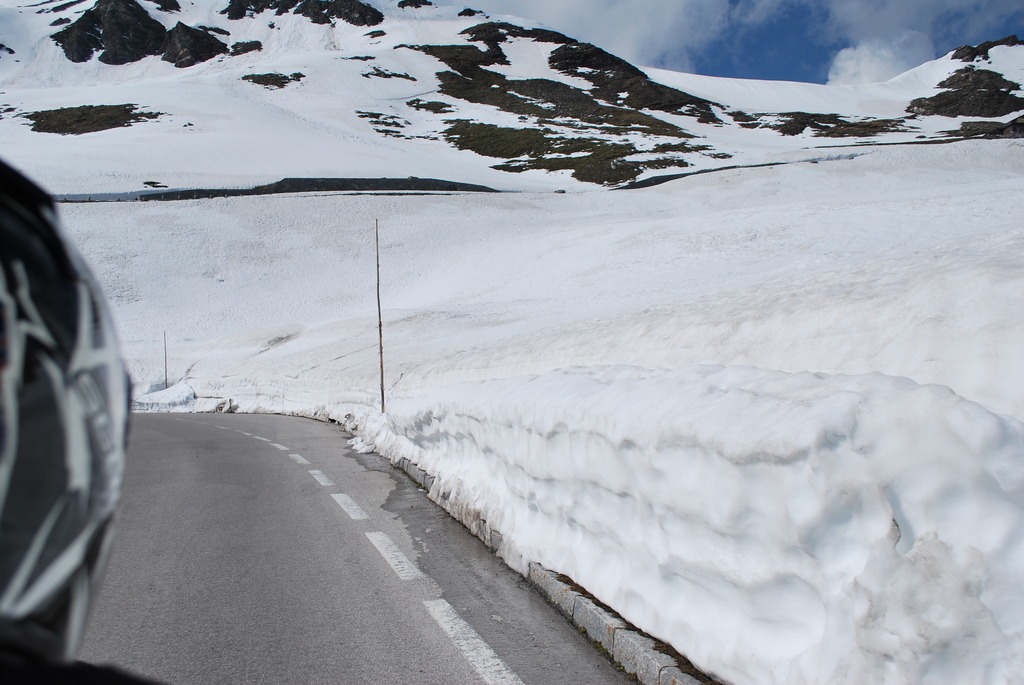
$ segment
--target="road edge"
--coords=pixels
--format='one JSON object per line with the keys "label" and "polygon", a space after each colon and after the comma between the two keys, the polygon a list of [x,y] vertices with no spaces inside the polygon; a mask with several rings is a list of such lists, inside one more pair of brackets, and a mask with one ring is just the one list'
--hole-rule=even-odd
{"label": "road edge", "polygon": [[[700,671],[670,646],[642,632],[600,601],[570,578],[552,571],[535,562],[531,562],[525,579],[538,591],[568,620],[582,632],[614,662],[643,685],[707,685],[721,682]],[[430,499],[463,525],[492,552],[497,552],[503,540],[500,532],[493,529],[478,515],[456,506],[446,496],[436,496],[434,489],[435,478],[405,457],[395,462],[377,453],[373,453],[400,470],[430,495]]]}

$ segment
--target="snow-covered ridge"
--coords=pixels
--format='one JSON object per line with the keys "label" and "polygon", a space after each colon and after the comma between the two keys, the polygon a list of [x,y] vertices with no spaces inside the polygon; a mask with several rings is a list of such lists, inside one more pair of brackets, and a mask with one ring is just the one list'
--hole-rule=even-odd
{"label": "snow-covered ridge", "polygon": [[[202,187],[211,181],[196,169],[251,187],[290,177],[421,176],[520,190],[577,189],[593,183],[613,186],[662,174],[807,158],[806,149],[1020,133],[1011,122],[1023,112],[1024,47],[1009,40],[981,51],[968,63],[949,55],[883,84],[837,87],[716,79],[651,70],[646,73],[600,49],[516,18],[488,16],[451,7],[398,7],[397,3],[364,3],[359,0],[198,0],[190,3],[119,0],[24,4],[8,0],[0,4],[0,43],[12,54],[0,53],[0,139],[8,159],[41,180],[60,179],[59,193],[130,192],[149,182],[177,188]],[[131,103],[147,118],[88,132],[40,122],[39,117],[86,105],[122,105]],[[128,165],[110,147],[149,150],[140,167]],[[88,173],[75,178],[66,168],[68,157],[89,159]],[[976,74],[974,80],[959,76],[960,89],[941,86],[961,71]],[[1000,101],[985,107],[964,107],[981,95]],[[938,97],[944,101],[925,108],[914,103]],[[74,111],[76,117],[96,116],[101,110]]]}

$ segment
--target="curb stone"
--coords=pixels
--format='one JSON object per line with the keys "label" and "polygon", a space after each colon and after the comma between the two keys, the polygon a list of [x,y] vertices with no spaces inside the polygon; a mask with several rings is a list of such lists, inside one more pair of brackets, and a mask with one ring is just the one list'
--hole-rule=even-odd
{"label": "curb stone", "polygon": [[[557,574],[536,563],[530,563],[527,578],[568,620],[585,631],[590,639],[605,649],[612,659],[628,673],[635,676],[642,685],[700,685],[719,682],[712,679],[702,681],[684,672],[675,658],[657,649],[657,643],[559,578]],[[479,516],[455,506],[446,492],[434,492],[435,477],[403,457],[394,465],[427,491],[431,499],[464,525],[490,549],[497,552],[502,542],[501,532],[491,527]]]}
{"label": "curb stone", "polygon": [[574,624],[584,629],[589,637],[607,650],[614,658],[615,650],[616,636],[619,631],[626,628],[625,622],[613,616],[598,606],[594,601],[582,596],[578,596],[575,602],[572,620]]}
{"label": "curb stone", "polygon": [[[570,616],[574,624],[586,630],[589,637],[607,650],[614,661],[622,667],[625,672],[635,676],[642,685],[702,685],[701,681],[685,673],[678,667],[676,659],[656,649],[656,641],[633,629],[625,622],[559,579],[558,575],[536,563],[530,563],[529,579],[560,611]],[[573,606],[572,614],[566,613],[565,606]]]}

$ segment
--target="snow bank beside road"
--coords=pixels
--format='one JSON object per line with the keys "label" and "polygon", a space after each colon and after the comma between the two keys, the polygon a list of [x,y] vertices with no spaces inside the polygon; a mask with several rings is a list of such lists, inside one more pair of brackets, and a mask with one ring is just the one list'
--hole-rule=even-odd
{"label": "snow bank beside road", "polygon": [[534,560],[570,575],[632,621],[684,650],[697,663],[735,682],[976,682],[983,673],[990,682],[1009,682],[1024,669],[1024,594],[1018,582],[1024,551],[1024,424],[993,414],[943,388],[875,374],[854,377],[780,373],[747,367],[705,366],[666,372],[620,367],[564,370],[538,376],[440,388],[429,396],[394,401],[385,427],[364,437],[392,459],[407,458],[437,477],[430,496],[472,509],[502,536],[501,554],[522,572]]}

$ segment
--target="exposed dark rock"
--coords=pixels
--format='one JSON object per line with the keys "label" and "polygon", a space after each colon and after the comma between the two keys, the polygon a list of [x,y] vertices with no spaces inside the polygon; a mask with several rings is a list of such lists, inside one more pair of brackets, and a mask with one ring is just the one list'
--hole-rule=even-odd
{"label": "exposed dark rock", "polygon": [[136,104],[124,104],[120,105],[89,105],[28,113],[22,115],[33,122],[32,130],[38,132],[74,135],[101,131],[121,127],[126,127],[139,122],[160,117],[161,113],[139,112]]}
{"label": "exposed dark rock", "polygon": [[162,60],[172,63],[175,67],[184,68],[203,62],[229,51],[228,46],[217,38],[202,30],[190,27],[179,22],[168,32],[165,51]]}
{"label": "exposed dark rock", "polygon": [[466,29],[460,33],[467,36],[470,41],[486,43],[489,47],[501,43],[508,42],[509,38],[527,38],[538,42],[560,44],[575,44],[575,40],[555,31],[544,29],[528,29],[505,22],[487,22]]}
{"label": "exposed dark rock", "polygon": [[[439,92],[455,99],[495,107],[534,124],[519,129],[465,121],[450,122],[443,135],[452,145],[506,161],[494,168],[512,172],[530,169],[569,170],[580,180],[611,185],[632,180],[646,169],[687,167],[682,155],[708,149],[688,144],[693,136],[675,125],[629,106],[598,99],[598,87],[588,90],[550,79],[511,79],[486,67],[509,63],[501,46],[516,37],[565,46],[581,45],[557,32],[493,22],[475,26],[463,32],[471,41],[484,44],[487,50],[465,45],[400,46],[424,52],[443,62],[450,70],[438,72]],[[636,68],[603,52],[609,59],[610,66],[629,73],[634,99],[640,99],[645,91],[660,89]],[[658,137],[642,145],[621,136],[637,133]],[[689,96],[667,88],[670,97],[690,103]],[[643,153],[642,161],[633,161],[633,157]],[[648,92],[644,102],[655,101]],[[413,101],[407,104],[416,108],[420,103]],[[445,103],[434,103],[447,110]]]}
{"label": "exposed dark rock", "polygon": [[384,18],[382,13],[377,9],[358,0],[304,0],[295,8],[294,13],[308,17],[315,23],[326,24],[331,23],[331,19],[339,19],[356,26],[373,26],[382,23]]}
{"label": "exposed dark rock", "polygon": [[590,81],[595,87],[590,91],[598,98],[611,103],[637,109],[646,109],[695,116],[701,123],[722,123],[712,109],[714,103],[652,81],[640,70],[631,64],[591,44],[573,42],[559,47],[552,52],[549,61],[551,67],[564,73]]}
{"label": "exposed dark rock", "polygon": [[1,44],[0,45],[0,53],[6,53],[11,55],[15,54],[15,51],[11,48],[5,45]]}
{"label": "exposed dark rock", "polygon": [[424,111],[428,111],[437,114],[449,113],[453,111],[453,107],[449,104],[437,101],[425,101],[418,99],[414,99],[407,102],[406,104],[412,108]]}
{"label": "exposed dark rock", "polygon": [[417,80],[416,78],[408,74],[389,71],[378,67],[374,67],[373,71],[360,74],[365,78],[382,78],[386,79],[397,78],[413,81]]}
{"label": "exposed dark rock", "polygon": [[463,17],[469,17],[483,15],[484,13],[478,10],[473,9],[469,8],[466,8],[459,12],[458,16]]}
{"label": "exposed dark rock", "polygon": [[523,116],[545,117],[550,115],[550,111],[511,92],[507,88],[507,79],[487,70],[480,70],[493,78],[471,78],[449,71],[439,72],[437,76],[440,84],[439,92],[452,98],[495,107],[507,112]]}
{"label": "exposed dark rock", "polygon": [[556,81],[544,79],[511,80],[498,73],[483,68],[495,64],[507,64],[507,59],[497,43],[491,43],[486,52],[471,46],[405,46],[428,54],[440,60],[452,70],[437,73],[441,93],[460,100],[493,106],[514,114],[544,118],[566,117],[595,125],[645,130],[650,133],[677,137],[689,137],[681,129],[655,118],[628,108],[610,106],[597,101],[590,93]]}
{"label": "exposed dark rock", "polygon": [[373,39],[383,37],[387,35],[385,31],[379,30],[375,30],[367,33],[364,35]]}
{"label": "exposed dark rock", "polygon": [[566,45],[578,42],[558,32],[545,29],[527,29],[503,22],[488,22],[484,24],[479,24],[462,32],[462,36],[468,36],[469,40],[486,45],[488,52],[500,52],[504,58],[504,53],[499,45],[508,42],[510,38],[526,38],[539,43],[555,43],[561,45]]}
{"label": "exposed dark rock", "polygon": [[[88,10],[76,21],[66,28],[52,35],[51,39],[60,46],[68,59],[73,62],[79,63],[88,61],[97,52],[104,49],[103,32],[101,17],[93,10]],[[161,26],[161,36],[165,29]],[[156,54],[155,51],[148,54]]]}
{"label": "exposed dark rock", "polygon": [[401,0],[397,3],[399,8],[419,8],[427,6],[431,6],[434,4],[429,0]]}
{"label": "exposed dark rock", "polygon": [[595,126],[609,128],[609,132],[624,133],[630,131],[642,131],[649,134],[680,138],[693,137],[674,125],[631,108],[610,106],[595,99],[590,93],[557,81],[546,79],[526,79],[522,80],[508,80],[505,85],[508,91],[525,97],[530,101],[541,104],[547,111],[546,117],[554,119],[562,118],[575,120]]}
{"label": "exposed dark rock", "polygon": [[71,23],[71,19],[65,17],[61,17],[52,22],[50,25],[54,27],[63,25]]}
{"label": "exposed dark rock", "polygon": [[289,76],[280,73],[252,74],[244,75],[242,79],[261,86],[272,89],[277,89],[285,87],[289,83],[299,81],[306,76],[298,71]]}
{"label": "exposed dark rock", "polygon": [[1013,138],[1024,138],[1024,115],[1008,123],[988,121],[973,121],[963,122],[958,130],[944,131],[946,135],[953,137]]}
{"label": "exposed dark rock", "polygon": [[777,115],[783,120],[779,123],[768,127],[773,129],[784,135],[793,136],[802,134],[807,128],[811,128],[815,133],[827,130],[834,126],[838,125],[844,121],[838,114],[812,114],[801,112],[790,112]]}
{"label": "exposed dark rock", "polygon": [[252,16],[272,9],[278,16],[290,12],[310,18],[314,23],[327,24],[333,19],[340,19],[356,26],[370,26],[380,24],[383,20],[383,15],[375,8],[357,0],[293,0],[230,0],[227,8],[221,11],[230,19],[236,20],[248,16]]}
{"label": "exposed dark rock", "polygon": [[997,72],[981,69],[971,66],[959,70],[937,85],[942,88],[953,89],[1003,90],[1011,91],[1020,89],[1020,85],[1007,79]]}
{"label": "exposed dark rock", "polygon": [[728,114],[735,122],[742,124],[747,124],[757,122],[758,118],[745,112],[739,111],[729,111]]}
{"label": "exposed dark rock", "polygon": [[247,16],[252,16],[268,10],[276,10],[278,15],[282,14],[294,8],[298,0],[229,0],[228,6],[221,13],[227,15],[228,19],[237,20]]}
{"label": "exposed dark rock", "polygon": [[42,9],[37,11],[37,14],[48,13],[60,13],[65,11],[86,1],[87,0],[70,0],[72,1],[55,6],[56,7]]}
{"label": "exposed dark rock", "polygon": [[398,116],[366,111],[357,111],[356,114],[361,118],[369,120],[375,131],[386,136],[397,137],[405,137],[401,132],[401,130],[411,125],[411,122]]}
{"label": "exposed dark rock", "polygon": [[675,157],[638,162],[626,161],[626,157],[637,152],[632,145],[593,138],[556,136],[550,131],[529,128],[519,129],[459,120],[454,122],[443,134],[455,147],[473,151],[484,156],[509,160],[493,167],[502,171],[519,172],[534,169],[551,171],[568,170],[579,181],[607,185],[616,185],[634,180],[644,169],[688,166],[686,162]]}
{"label": "exposed dark rock", "polygon": [[200,29],[209,33],[213,33],[224,36],[230,36],[230,32],[224,29],[216,27],[212,27],[203,25],[198,25],[196,28]]}
{"label": "exposed dark rock", "polygon": [[149,0],[155,3],[161,11],[170,13],[171,12],[177,12],[181,10],[178,0]]}
{"label": "exposed dark rock", "polygon": [[252,41],[247,41],[234,43],[231,47],[231,56],[237,56],[251,52],[262,50],[263,46],[261,42],[256,40]]}
{"label": "exposed dark rock", "polygon": [[915,99],[909,105],[906,111],[921,115],[935,115],[951,117],[966,116],[990,118],[1001,117],[1024,109],[1024,99],[1012,92],[1020,89],[1020,85],[1006,79],[999,73],[970,66],[959,70],[938,85],[947,90],[934,96]]}
{"label": "exposed dark rock", "polygon": [[871,137],[886,133],[904,132],[908,130],[903,119],[877,119],[870,118],[861,120],[851,121],[842,119],[837,124],[822,130],[815,131],[814,135],[821,137]]}
{"label": "exposed dark rock", "polygon": [[[422,52],[436,58],[458,74],[471,79],[486,78],[492,74],[495,79],[498,75],[482,69],[482,67],[500,64],[506,65],[510,62],[499,47],[494,50],[483,51],[473,46],[463,45],[440,46],[436,45],[401,45],[397,47],[406,48]],[[493,79],[489,85],[498,82]]]}
{"label": "exposed dark rock", "polygon": [[997,46],[1016,46],[1024,44],[1018,40],[1016,35],[1012,35],[996,41],[985,42],[977,46],[962,46],[953,52],[952,59],[960,60],[966,62],[973,62],[979,59],[987,60],[989,57],[989,50]]}
{"label": "exposed dark rock", "polygon": [[730,116],[745,128],[770,128],[784,135],[793,136],[800,135],[810,128],[814,136],[825,137],[870,137],[883,133],[906,131],[903,120],[883,119],[875,119],[849,120],[837,114],[829,114],[798,112],[752,115],[740,112],[729,112]]}
{"label": "exposed dark rock", "polygon": [[85,11],[74,23],[50,37],[63,49],[67,58],[74,62],[87,62],[96,52],[102,51],[99,57],[100,61],[112,65],[130,63],[148,56],[162,54],[167,33],[163,26],[149,15],[135,0],[99,0],[94,7]]}

